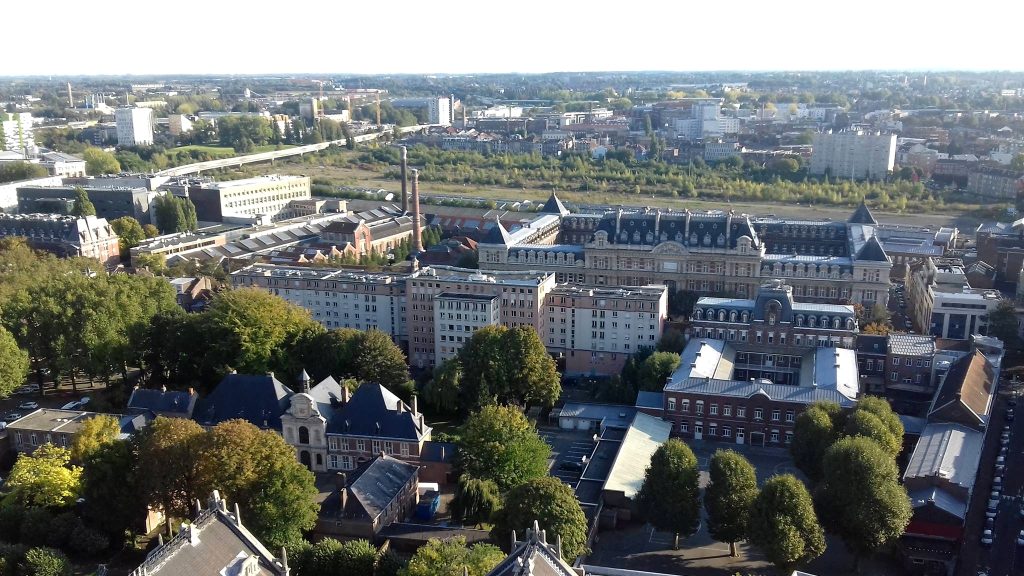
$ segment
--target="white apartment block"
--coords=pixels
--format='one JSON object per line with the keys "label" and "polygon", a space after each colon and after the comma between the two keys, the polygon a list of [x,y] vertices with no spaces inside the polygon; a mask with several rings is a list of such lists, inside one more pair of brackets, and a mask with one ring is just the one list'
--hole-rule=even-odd
{"label": "white apartment block", "polygon": [[125,107],[116,109],[115,116],[118,146],[141,146],[152,145],[154,140],[153,133],[153,110],[149,108],[130,108]]}
{"label": "white apartment block", "polygon": [[0,141],[4,150],[21,153],[27,156],[33,155],[37,150],[34,138],[31,114],[26,112],[16,113],[0,112],[0,133],[3,137]]}
{"label": "white apartment block", "polygon": [[971,288],[960,260],[927,258],[911,267],[910,276],[907,286],[908,312],[917,328],[922,332],[946,339],[967,340],[974,334],[985,334],[987,329],[987,316],[999,303],[1002,294],[997,290]]}
{"label": "white apartment block", "polygon": [[602,288],[563,284],[549,292],[545,301],[544,326],[541,330],[541,338],[548,350],[564,356],[566,374],[617,374],[630,356],[642,348],[654,348],[662,336],[667,315],[668,288],[662,285],[614,288]]}
{"label": "white apartment block", "polygon": [[704,145],[704,152],[703,157],[706,162],[717,162],[732,156],[741,156],[741,149],[738,143],[732,142],[706,142]]}
{"label": "white apartment block", "polygon": [[456,357],[475,332],[487,326],[496,326],[500,324],[500,313],[499,298],[497,294],[465,294],[454,292],[442,292],[435,297],[434,308],[435,343],[435,363],[439,364]]}
{"label": "white apartment block", "polygon": [[894,169],[897,137],[893,134],[871,134],[860,131],[815,133],[813,141],[813,150],[809,170],[809,174],[820,175],[828,173],[833,177],[862,180],[882,180]]}
{"label": "white apartment block", "polygon": [[439,97],[437,98],[430,98],[428,102],[428,109],[429,123],[445,126],[450,126],[453,122],[453,102],[451,98],[447,97]]}
{"label": "white apartment block", "polygon": [[196,206],[198,219],[202,221],[219,222],[267,223],[293,217],[299,215],[289,205],[296,200],[307,200],[311,199],[310,178],[306,176],[268,175],[238,180],[206,183],[189,188],[188,196]]}

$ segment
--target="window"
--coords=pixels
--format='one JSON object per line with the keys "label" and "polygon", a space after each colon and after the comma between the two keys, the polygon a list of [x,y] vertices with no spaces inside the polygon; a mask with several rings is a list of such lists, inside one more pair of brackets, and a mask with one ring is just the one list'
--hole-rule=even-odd
{"label": "window", "polygon": [[737,409],[737,417],[741,418],[745,418],[745,407],[743,406],[738,406]]}
{"label": "window", "polygon": [[894,366],[898,366],[899,364],[899,359],[894,357],[892,360],[893,367]]}
{"label": "window", "polygon": [[709,430],[708,432],[709,436],[717,436],[717,424],[715,423],[710,423],[709,426]]}
{"label": "window", "polygon": [[717,416],[718,414],[718,405],[716,404],[711,404],[710,407],[709,414],[713,416]]}
{"label": "window", "polygon": [[732,405],[724,405],[723,408],[723,415],[726,416],[731,416],[732,414]]}
{"label": "window", "polygon": [[757,420],[762,420],[763,418],[763,412],[762,408],[755,408],[754,411],[754,419]]}
{"label": "window", "polygon": [[776,444],[779,440],[779,433],[777,430],[773,430],[770,436],[770,441]]}
{"label": "window", "polygon": [[675,411],[676,407],[676,399],[674,398],[668,398],[667,401],[667,410],[670,411]]}
{"label": "window", "polygon": [[329,448],[331,451],[335,451],[339,450],[339,439],[336,437],[329,437],[328,440]]}
{"label": "window", "polygon": [[361,452],[365,452],[366,450],[366,441],[362,439],[358,439],[356,442],[357,451]]}
{"label": "window", "polygon": [[681,405],[681,412],[684,413],[688,413],[689,409],[690,401],[686,399],[683,399]]}
{"label": "window", "polygon": [[732,431],[731,427],[727,426],[725,426],[724,428],[723,426],[722,436],[726,438],[731,438],[732,436]]}
{"label": "window", "polygon": [[905,363],[905,365],[909,367],[913,365],[913,360],[910,358],[906,358]]}
{"label": "window", "polygon": [[787,431],[785,435],[785,443],[787,444],[791,444],[792,442],[793,436],[793,432]]}
{"label": "window", "polygon": [[689,425],[687,421],[681,421],[679,426],[680,428],[680,433],[688,433],[689,431]]}
{"label": "window", "polygon": [[337,469],[339,465],[339,462],[338,455],[332,454],[329,457],[329,468],[333,469]]}
{"label": "window", "polygon": [[696,414],[699,415],[703,415],[704,413],[704,402],[702,401],[697,401],[696,404]]}
{"label": "window", "polygon": [[891,381],[896,382],[898,379],[898,374],[896,371],[892,371],[894,372],[891,372]]}
{"label": "window", "polygon": [[795,416],[794,411],[790,410],[786,412],[786,422],[794,422],[795,418]]}
{"label": "window", "polygon": [[348,470],[353,468],[352,457],[346,455],[342,457],[342,468]]}
{"label": "window", "polygon": [[389,441],[385,441],[384,444],[384,452],[387,454],[393,454],[394,452],[394,447],[393,442]]}
{"label": "window", "polygon": [[403,442],[401,443],[400,444],[400,451],[402,456],[409,456],[410,454],[410,448],[409,443]]}
{"label": "window", "polygon": [[772,410],[771,415],[771,420],[774,421],[779,421],[780,417],[780,410]]}
{"label": "window", "polygon": [[377,455],[381,453],[381,441],[379,440],[372,440],[372,454]]}

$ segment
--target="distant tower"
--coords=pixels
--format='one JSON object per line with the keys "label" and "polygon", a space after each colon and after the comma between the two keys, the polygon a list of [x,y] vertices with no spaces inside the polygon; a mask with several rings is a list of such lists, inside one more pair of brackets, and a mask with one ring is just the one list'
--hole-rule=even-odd
{"label": "distant tower", "polygon": [[422,237],[422,233],[420,225],[420,208],[418,188],[418,170],[412,169],[412,175],[411,192],[413,228],[413,240],[412,253],[417,254],[423,251]]}
{"label": "distant tower", "polygon": [[67,85],[68,104],[69,108],[74,108],[74,103],[72,91],[70,82],[68,82]]}
{"label": "distant tower", "polygon": [[407,147],[402,145],[401,150],[401,200],[402,214],[408,213],[407,177]]}

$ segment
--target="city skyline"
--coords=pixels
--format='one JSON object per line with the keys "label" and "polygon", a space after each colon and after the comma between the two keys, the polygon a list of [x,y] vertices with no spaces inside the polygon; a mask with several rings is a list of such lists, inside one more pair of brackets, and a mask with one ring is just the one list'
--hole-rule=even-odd
{"label": "city skyline", "polygon": [[[917,5],[869,0],[850,13],[807,0],[788,3],[776,10],[759,3],[739,2],[731,12],[707,5],[656,6],[628,18],[616,11],[577,2],[555,4],[526,0],[507,10],[458,0],[443,12],[424,4],[399,2],[390,21],[377,22],[380,11],[373,5],[346,6],[342,13],[333,5],[317,5],[309,12],[320,23],[310,28],[299,14],[293,25],[276,25],[274,14],[244,10],[236,1],[204,6],[204,12],[179,23],[147,6],[115,0],[106,12],[85,12],[45,23],[50,41],[39,41],[39,27],[14,27],[9,31],[8,44],[28,48],[35,56],[5,61],[3,76],[230,74],[455,74],[625,71],[791,71],[880,70],[944,71],[1021,70],[1010,27],[1024,11],[1020,6],[998,6],[1000,17],[994,18],[983,2],[973,11],[957,15],[955,31],[944,11],[924,11]],[[79,50],[83,32],[111,27],[132,30],[139,40],[106,57],[68,59]],[[36,15],[25,5],[13,7],[13,22],[32,22]]]}

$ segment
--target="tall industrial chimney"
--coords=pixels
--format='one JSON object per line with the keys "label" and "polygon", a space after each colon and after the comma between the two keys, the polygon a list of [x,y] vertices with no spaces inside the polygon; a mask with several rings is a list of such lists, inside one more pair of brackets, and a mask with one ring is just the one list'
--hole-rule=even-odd
{"label": "tall industrial chimney", "polygon": [[408,213],[407,175],[407,147],[402,145],[401,150],[401,203],[402,213],[404,214]]}
{"label": "tall industrial chimney", "polygon": [[423,251],[421,224],[419,195],[418,190],[418,170],[413,168],[412,172],[411,197],[412,203],[413,235],[413,243],[412,250],[415,255]]}

